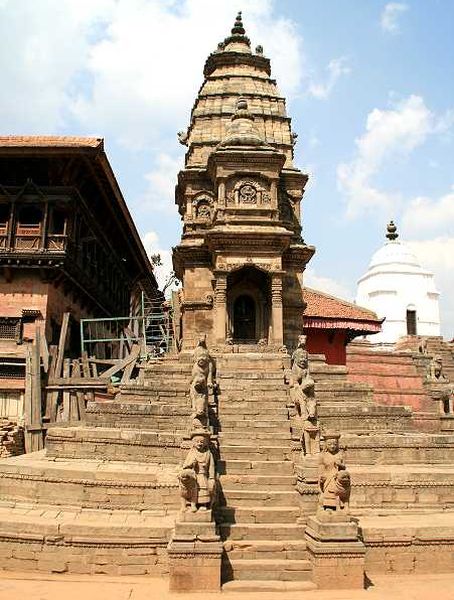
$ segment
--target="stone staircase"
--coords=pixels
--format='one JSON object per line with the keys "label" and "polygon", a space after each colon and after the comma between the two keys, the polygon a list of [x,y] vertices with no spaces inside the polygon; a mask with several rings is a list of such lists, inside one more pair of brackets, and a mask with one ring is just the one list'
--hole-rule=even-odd
{"label": "stone staircase", "polygon": [[53,427],[48,432],[45,451],[29,454],[0,461],[0,543],[1,569],[16,570],[122,575],[166,575],[168,568],[167,547],[174,527],[175,517],[180,505],[177,474],[189,443],[187,439],[188,418],[190,414],[189,387],[191,359],[173,357],[146,365],[142,385],[124,386],[114,400],[88,403],[85,422]]}
{"label": "stone staircase", "polygon": [[246,591],[307,590],[316,588],[311,579],[311,564],[308,558],[304,533],[304,525],[298,522],[300,514],[292,456],[292,441],[287,404],[288,395],[283,378],[283,355],[259,354],[225,355],[218,360],[218,379],[221,391],[219,399],[219,415],[220,481],[222,488],[222,505],[218,510],[219,527],[225,550],[222,565],[223,590]]}
{"label": "stone staircase", "polygon": [[[86,422],[49,430],[46,451],[0,461],[0,541],[1,567],[9,569],[121,574],[166,574],[168,568],[166,546],[171,535],[179,501],[177,473],[188,446],[187,429],[190,412],[189,387],[192,359],[188,353],[147,364],[141,385],[124,386],[114,400],[89,403]],[[214,423],[219,445],[218,471],[222,492],[216,516],[224,545],[222,572],[225,591],[313,590],[314,586],[304,532],[306,517],[315,511],[317,496],[315,485],[302,489],[295,468],[300,456],[300,432],[284,379],[284,369],[289,367],[288,355],[243,351],[238,353],[220,354],[216,357],[220,391]],[[437,431],[425,433],[415,427],[414,414],[409,406],[378,404],[371,383],[349,380],[346,367],[325,365],[322,355],[310,356],[311,374],[315,380],[321,427],[339,429],[353,483],[351,510],[363,522],[369,569],[379,569],[381,563],[396,564],[402,543],[415,557],[422,547],[443,549],[441,564],[446,564],[449,548],[454,546],[454,536],[440,546],[440,530],[427,523],[422,534],[413,526],[419,515],[431,514],[434,523],[450,523],[454,505],[454,435]],[[408,515],[413,538],[409,541],[406,530],[395,525],[402,514]],[[47,520],[50,528],[36,531]]]}

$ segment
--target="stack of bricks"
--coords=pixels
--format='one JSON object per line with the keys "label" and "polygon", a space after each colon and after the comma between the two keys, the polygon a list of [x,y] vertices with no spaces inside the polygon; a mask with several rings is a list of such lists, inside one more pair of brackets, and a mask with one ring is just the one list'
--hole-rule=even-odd
{"label": "stack of bricks", "polygon": [[24,453],[24,432],[23,427],[9,420],[0,420],[0,458],[4,458],[12,456],[17,456]]}

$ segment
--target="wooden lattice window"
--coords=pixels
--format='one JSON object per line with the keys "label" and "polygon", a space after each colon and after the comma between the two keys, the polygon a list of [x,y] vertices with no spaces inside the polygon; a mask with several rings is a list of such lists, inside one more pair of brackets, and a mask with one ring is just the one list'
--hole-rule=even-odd
{"label": "wooden lattice window", "polygon": [[7,339],[14,340],[17,342],[21,342],[21,319],[13,317],[0,317],[0,339]]}

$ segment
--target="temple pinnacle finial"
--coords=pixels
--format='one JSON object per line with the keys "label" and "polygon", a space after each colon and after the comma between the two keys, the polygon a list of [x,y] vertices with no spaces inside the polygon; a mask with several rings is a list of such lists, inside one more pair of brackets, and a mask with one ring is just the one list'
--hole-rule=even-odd
{"label": "temple pinnacle finial", "polygon": [[398,237],[397,228],[392,219],[387,226],[387,230],[386,237],[389,241],[393,241],[397,239]]}
{"label": "temple pinnacle finial", "polygon": [[239,11],[236,18],[234,25],[231,31],[232,35],[243,35],[245,34],[245,30],[242,21],[242,13],[243,12]]}

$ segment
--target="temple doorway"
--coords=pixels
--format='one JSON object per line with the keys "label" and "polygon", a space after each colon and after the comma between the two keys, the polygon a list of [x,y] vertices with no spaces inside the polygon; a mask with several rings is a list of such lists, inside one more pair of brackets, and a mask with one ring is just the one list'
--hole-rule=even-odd
{"label": "temple doorway", "polygon": [[228,276],[227,289],[228,323],[227,327],[229,334],[234,341],[245,343],[256,343],[262,339],[268,339],[269,335],[271,298],[270,281],[269,275],[261,270],[254,267],[246,266],[235,271]]}
{"label": "temple doorway", "polygon": [[248,341],[256,341],[256,312],[255,301],[250,295],[242,294],[235,299],[233,310],[233,335],[234,339]]}

